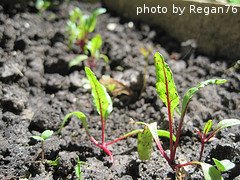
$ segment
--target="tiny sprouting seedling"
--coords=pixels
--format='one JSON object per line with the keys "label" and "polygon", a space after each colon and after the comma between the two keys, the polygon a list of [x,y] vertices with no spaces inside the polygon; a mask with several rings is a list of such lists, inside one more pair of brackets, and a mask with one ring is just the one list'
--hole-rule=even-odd
{"label": "tiny sprouting seedling", "polygon": [[74,43],[78,45],[81,51],[83,51],[86,44],[87,43],[89,34],[95,30],[95,28],[97,21],[97,17],[102,14],[106,12],[106,9],[104,8],[99,8],[95,10],[89,15],[83,14],[83,12],[77,7],[70,12],[70,17],[67,23],[67,27],[66,30],[69,36],[69,47],[71,47]]}
{"label": "tiny sprouting seedling", "polygon": [[199,161],[201,161],[205,144],[221,130],[228,127],[238,125],[240,124],[239,120],[235,119],[227,119],[220,121],[216,126],[213,131],[209,131],[212,129],[212,124],[213,126],[212,120],[210,120],[206,123],[204,127],[203,131],[202,133],[199,129],[195,128],[195,130],[199,136],[201,144],[201,148],[200,152]]}
{"label": "tiny sprouting seedling", "polygon": [[[105,54],[101,54],[100,51],[100,50],[102,46],[102,39],[101,35],[97,34],[88,42],[85,48],[85,54],[78,55],[78,56],[73,59],[69,62],[69,67],[71,67],[79,64],[83,61],[87,60],[87,65],[91,68],[97,67],[96,66],[96,60],[102,59],[106,62],[104,63],[108,63],[109,59],[108,58]],[[87,54],[89,55],[86,55]]]}
{"label": "tiny sprouting seedling", "polygon": [[194,162],[197,164],[201,165],[203,172],[205,180],[216,180],[214,179],[220,180],[224,180],[222,176],[220,175],[224,172],[226,172],[230,170],[235,167],[235,164],[230,161],[226,159],[219,161],[218,159],[212,158],[214,162],[215,165],[212,165],[207,163],[199,162]]}
{"label": "tiny sprouting seedling", "polygon": [[81,169],[81,165],[86,163],[82,161],[81,162],[78,156],[77,161],[77,163],[75,167],[75,175],[77,176],[78,180],[83,180],[82,172]]}
{"label": "tiny sprouting seedling", "polygon": [[41,13],[42,12],[48,9],[51,5],[51,1],[49,0],[38,0],[35,2],[35,6],[37,10],[38,9]]}
{"label": "tiny sprouting seedling", "polygon": [[[60,133],[62,131],[61,130],[65,125],[68,120],[71,116],[75,116],[81,121],[84,128],[88,137],[93,143],[95,145],[101,149],[110,157],[110,161],[113,162],[113,157],[112,153],[108,148],[108,146],[118,142],[119,141],[131,136],[135,135],[144,131],[144,129],[137,129],[130,132],[126,134],[111,141],[107,142],[105,140],[105,133],[106,121],[113,108],[111,99],[105,88],[102,84],[100,84],[93,72],[92,72],[90,68],[86,67],[85,66],[85,71],[88,79],[90,82],[92,89],[93,102],[97,111],[100,116],[101,126],[101,141],[96,140],[91,134],[88,128],[88,126],[87,119],[85,114],[79,111],[76,111],[69,113],[65,116],[63,121],[59,130]],[[164,131],[158,131],[159,135],[166,136],[167,136],[166,132]]]}
{"label": "tiny sprouting seedling", "polygon": [[[201,162],[199,162],[201,159],[205,143],[209,141],[209,139],[213,137],[217,132],[225,128],[236,125],[240,125],[240,120],[236,119],[226,119],[219,122],[216,127],[212,132],[208,132],[212,129],[212,121],[207,121],[202,134],[198,129],[197,132],[200,137],[201,141],[201,149],[200,154],[199,161],[193,161],[183,164],[177,164],[175,161],[175,157],[180,138],[186,112],[188,106],[191,99],[195,93],[204,87],[208,85],[215,84],[217,85],[225,83],[227,81],[224,79],[211,79],[200,83],[195,87],[189,89],[185,94],[183,98],[181,112],[179,109],[179,98],[171,70],[167,63],[165,62],[163,57],[160,53],[156,53],[154,57],[157,78],[156,87],[157,94],[166,106],[168,111],[169,132],[170,150],[170,155],[167,154],[163,148],[157,135],[156,124],[152,131],[148,125],[149,130],[147,134],[142,133],[142,138],[145,138],[146,141],[145,144],[151,144],[151,141],[153,138],[159,150],[162,155],[166,160],[173,170],[178,170],[184,166],[197,164],[203,167]],[[174,112],[180,113],[180,118],[177,130],[176,131],[176,141],[174,142],[175,137],[173,124],[174,122]],[[209,168],[209,173],[213,173],[213,168]],[[145,155],[145,159],[149,159],[150,156]],[[146,149],[145,153],[149,152]]]}
{"label": "tiny sprouting seedling", "polygon": [[41,154],[42,162],[44,159],[44,142],[48,139],[53,135],[53,131],[51,130],[46,130],[39,136],[32,136],[32,138],[34,138],[36,140],[41,141],[41,150],[42,148]]}
{"label": "tiny sprouting seedling", "polygon": [[54,166],[55,167],[59,166],[60,157],[58,157],[54,160],[47,160],[47,164],[51,165],[49,166]]}

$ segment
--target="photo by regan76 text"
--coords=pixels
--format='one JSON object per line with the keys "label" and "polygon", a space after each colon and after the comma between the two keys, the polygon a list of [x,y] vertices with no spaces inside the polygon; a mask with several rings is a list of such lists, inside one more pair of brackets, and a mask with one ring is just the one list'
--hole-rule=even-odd
{"label": "photo by regan76 text", "polygon": [[186,13],[193,14],[202,14],[208,16],[206,15],[215,14],[224,14],[231,13],[236,14],[238,13],[238,9],[236,7],[228,5],[222,6],[206,6],[204,7],[195,5],[181,6],[181,7],[174,4],[173,4],[171,8],[170,7],[162,6],[159,5],[150,7],[151,6],[146,6],[146,4],[141,5],[143,6],[138,6],[136,7],[136,11],[137,15],[144,14],[163,14],[170,13],[178,15],[180,15],[180,16]]}

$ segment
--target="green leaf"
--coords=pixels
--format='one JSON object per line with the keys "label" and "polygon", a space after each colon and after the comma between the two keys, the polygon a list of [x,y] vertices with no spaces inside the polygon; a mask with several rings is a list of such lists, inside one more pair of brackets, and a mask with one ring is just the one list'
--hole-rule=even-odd
{"label": "green leaf", "polygon": [[43,11],[47,9],[51,4],[51,2],[47,0],[37,0],[35,4],[35,6],[38,10]]}
{"label": "green leaf", "polygon": [[170,107],[170,111],[172,115],[173,113],[175,108],[178,106],[179,102],[179,98],[174,81],[173,77],[172,72],[168,65],[164,60],[164,58],[161,54],[157,52],[154,57],[155,62],[156,74],[157,78],[156,87],[157,92],[160,98],[169,109]]}
{"label": "green leaf", "polygon": [[210,79],[208,80],[207,80],[203,82],[200,83],[195,87],[190,88],[185,94],[183,99],[182,106],[182,112],[183,114],[186,110],[188,104],[194,94],[199,90],[204,87],[208,85],[215,84],[217,85],[222,84],[228,81],[224,79]]}
{"label": "green leaf", "polygon": [[75,167],[75,173],[78,179],[79,180],[83,180],[81,169],[81,163],[83,163],[79,160],[79,156],[77,159],[77,163]]}
{"label": "green leaf", "polygon": [[[158,136],[163,137],[170,138],[170,132],[165,130],[157,130],[158,134]],[[174,134],[172,138],[174,142],[176,141],[176,137]]]}
{"label": "green leaf", "polygon": [[205,124],[204,128],[203,133],[206,134],[211,130],[213,122],[212,124],[212,120],[207,120],[209,121]]}
{"label": "green leaf", "polygon": [[104,8],[99,8],[95,10],[94,9],[93,14],[96,16],[98,16],[102,14],[106,13],[106,9]]}
{"label": "green leaf", "polygon": [[106,9],[104,8],[99,8],[97,9],[91,14],[87,20],[86,24],[87,24],[88,33],[89,32],[93,32],[95,28],[97,21],[97,16],[98,16],[106,12]]}
{"label": "green leaf", "polygon": [[110,61],[109,60],[108,56],[104,54],[100,54],[100,58],[102,58],[106,64]]}
{"label": "green leaf", "polygon": [[216,129],[219,129],[220,130],[231,126],[240,125],[240,120],[238,119],[225,119],[221,121],[217,124]]}
{"label": "green leaf", "polygon": [[138,134],[137,148],[139,156],[140,159],[142,160],[146,160],[150,159],[152,151],[153,139],[151,132],[147,126],[145,126],[145,130],[144,128],[143,132],[139,133]]}
{"label": "green leaf", "polygon": [[76,116],[82,123],[84,128],[89,135],[90,133],[88,128],[87,119],[84,113],[83,113],[79,111],[75,111],[70,113],[69,113],[65,116],[63,121],[60,127],[58,132],[60,133],[62,128],[64,127],[68,120],[71,116]]}
{"label": "green leaf", "polygon": [[89,41],[87,45],[87,49],[90,51],[91,55],[91,56],[96,57],[98,52],[99,52],[100,49],[102,45],[102,39],[101,35],[98,34],[92,38],[91,41]]}
{"label": "green leaf", "polygon": [[41,137],[45,140],[49,138],[53,135],[53,131],[51,130],[44,130],[46,131],[42,132]]}
{"label": "green leaf", "polygon": [[120,137],[127,137],[133,135],[138,134],[144,131],[144,129],[136,129],[132,131],[127,133]]}
{"label": "green leaf", "polygon": [[112,102],[110,97],[106,90],[106,88],[101,84],[99,82],[94,74],[89,67],[85,67],[85,71],[88,79],[89,79],[92,89],[92,94],[94,101],[94,103],[98,113],[106,120],[106,119],[111,112],[113,107],[112,106]]}
{"label": "green leaf", "polygon": [[82,19],[83,15],[82,11],[77,7],[75,8],[71,11],[70,12],[70,18],[69,18],[71,22],[76,23],[78,22],[76,21],[80,21]]}
{"label": "green leaf", "polygon": [[54,160],[47,160],[47,163],[51,166],[59,166],[60,157],[58,157]]}
{"label": "green leaf", "polygon": [[223,180],[223,177],[221,175],[220,171],[219,171],[213,166],[209,164],[205,163],[201,163],[203,162],[200,163],[203,171],[205,180]]}
{"label": "green leaf", "polygon": [[75,66],[79,64],[83,61],[88,59],[88,57],[89,56],[85,55],[81,54],[83,55],[79,55],[73,59],[69,62],[69,67]]}
{"label": "green leaf", "polygon": [[30,136],[36,140],[40,141],[44,141],[44,139],[40,136]]}
{"label": "green leaf", "polygon": [[218,159],[212,158],[215,164],[216,165],[218,170],[222,172],[228,171],[229,170],[235,167],[235,164],[231,162],[231,161],[226,159],[224,160],[219,161]]}

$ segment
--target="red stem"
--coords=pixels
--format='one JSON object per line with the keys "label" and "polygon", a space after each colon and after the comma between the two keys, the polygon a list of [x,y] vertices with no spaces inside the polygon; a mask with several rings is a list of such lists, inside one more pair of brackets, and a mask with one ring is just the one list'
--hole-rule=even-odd
{"label": "red stem", "polygon": [[170,160],[171,164],[174,158],[173,153],[173,139],[172,141],[173,133],[172,120],[171,107],[171,103],[169,95],[168,80],[167,78],[165,69],[163,67],[164,73],[164,75],[166,87],[167,105],[168,113],[169,126],[170,138]]}
{"label": "red stem", "polygon": [[176,141],[174,145],[173,154],[173,159],[174,159],[176,154],[176,150],[179,144],[179,140],[181,135],[182,125],[183,127],[184,118],[186,113],[186,109],[188,108],[185,108],[184,112],[181,113],[180,121],[177,132],[176,137]]}
{"label": "red stem", "polygon": [[167,155],[162,146],[159,140],[155,140],[156,143],[159,150],[163,157],[167,160],[169,165],[171,166],[172,165],[170,161],[170,159]]}
{"label": "red stem", "polygon": [[201,161],[204,149],[205,145],[204,139],[201,139],[201,147],[200,154],[199,161]]}
{"label": "red stem", "polygon": [[102,145],[106,144],[105,143],[105,123],[104,118],[103,120],[101,116],[102,131]]}
{"label": "red stem", "polygon": [[109,142],[105,143],[107,147],[108,146],[112,144],[117,143],[117,142],[126,138],[134,135],[137,134],[142,131],[141,128],[140,130],[133,133],[131,133],[124,135]]}
{"label": "red stem", "polygon": [[189,162],[182,164],[175,165],[174,169],[175,167],[175,169],[178,168],[190,165],[199,164],[195,161],[191,161],[193,162]]}

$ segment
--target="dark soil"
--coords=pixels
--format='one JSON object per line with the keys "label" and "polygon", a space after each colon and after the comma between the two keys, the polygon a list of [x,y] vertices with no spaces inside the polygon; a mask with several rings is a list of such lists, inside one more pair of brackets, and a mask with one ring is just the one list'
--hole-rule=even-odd
{"label": "dark soil", "polygon": [[[90,90],[83,87],[85,76],[82,65],[72,69],[68,69],[68,62],[79,53],[77,46],[72,50],[68,49],[65,28],[69,12],[74,6],[78,6],[86,12],[100,5],[72,2],[68,4],[63,4],[51,11],[47,11],[39,15],[32,5],[24,9],[19,8],[11,9],[7,6],[0,6],[0,146],[0,179],[16,179],[20,178],[37,179],[76,179],[74,168],[76,164],[76,157],[79,156],[81,161],[87,162],[82,167],[83,176],[87,179],[174,179],[174,173],[156,149],[152,154],[151,160],[145,162],[138,160],[136,137],[132,137],[111,146],[114,157],[114,165],[109,165],[109,158],[89,141],[80,122],[73,118],[68,125],[64,127],[60,136],[56,134],[45,143],[46,159],[53,160],[60,156],[60,163],[58,167],[53,167],[41,163],[39,153],[41,149],[40,143],[32,139],[31,135],[38,135],[46,129],[57,131],[65,115],[74,110],[82,111],[88,116],[89,128],[96,139],[100,139],[101,132],[100,121],[92,103]],[[214,123],[226,118],[240,118],[240,98],[239,94],[240,86],[240,78],[239,69],[235,68],[233,63],[229,63],[221,59],[209,58],[193,52],[186,54],[180,44],[164,33],[159,32],[157,36],[155,30],[144,24],[128,22],[128,21],[107,13],[99,17],[96,33],[100,33],[104,40],[103,50],[111,59],[110,70],[106,70],[103,63],[99,61],[98,68],[93,71],[100,77],[103,73],[126,82],[134,92],[131,97],[121,96],[113,98],[114,108],[107,121],[106,138],[111,140],[138,127],[130,122],[131,120],[149,122],[157,121],[160,129],[168,129],[166,113],[167,111],[155,92],[155,70],[152,56],[148,65],[147,86],[146,91],[140,94],[145,63],[143,56],[139,52],[139,48],[151,46],[155,52],[159,51],[166,57],[167,61],[172,69],[179,94],[182,98],[185,91],[199,82],[211,78],[226,78],[229,82],[220,86],[212,86],[200,91],[192,100],[186,118],[183,134],[177,156],[177,161],[183,162],[198,159],[199,151],[199,142],[193,128],[203,128],[203,124],[209,119],[213,119]],[[212,164],[211,158],[224,159],[229,159],[236,164],[236,168],[222,175],[227,179],[240,179],[240,127],[233,127],[222,131],[212,142],[206,146],[203,160]],[[187,167],[190,179],[202,179],[202,173],[199,168]],[[168,148],[167,140],[163,139],[164,149]]]}

